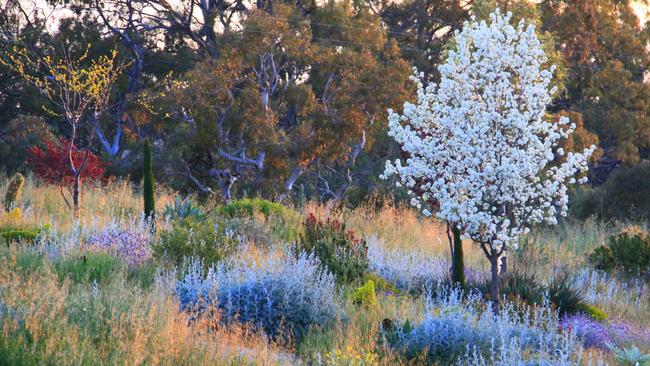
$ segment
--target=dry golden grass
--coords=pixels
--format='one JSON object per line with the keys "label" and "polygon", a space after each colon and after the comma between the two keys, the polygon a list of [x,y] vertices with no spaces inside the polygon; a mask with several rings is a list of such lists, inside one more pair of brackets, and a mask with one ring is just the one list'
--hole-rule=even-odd
{"label": "dry golden grass", "polygon": [[[327,205],[311,202],[305,205],[304,213],[313,213],[319,217],[334,216],[347,223],[348,227],[367,237],[374,236],[388,249],[409,249],[421,251],[445,258],[449,258],[449,244],[445,225],[437,219],[424,217],[411,207],[407,205],[386,204],[379,208],[372,200],[352,210],[346,209],[332,211]],[[466,264],[478,268],[487,265],[481,250],[466,239],[463,243]]]}
{"label": "dry golden grass", "polygon": [[[74,217],[73,213],[67,206],[61,195],[59,188],[55,186],[39,184],[33,178],[27,177],[21,197],[23,211],[23,218],[29,222],[43,224],[47,223],[56,224],[57,228],[64,231],[70,229],[77,221],[83,226],[92,225],[99,226],[104,225],[117,218],[124,218],[128,217],[137,218],[142,214],[142,197],[139,191],[126,181],[113,182],[101,187],[95,186],[83,186],[81,194],[81,214],[78,220]],[[165,206],[174,200],[174,195],[165,190],[159,190],[156,194],[156,210],[161,213]],[[0,192],[4,192],[8,181],[4,179],[0,185]],[[67,196],[67,191],[63,190]],[[161,218],[157,218],[159,222]]]}
{"label": "dry golden grass", "polygon": [[3,250],[0,256],[0,298],[1,310],[0,360],[18,364],[73,364],[178,365],[251,364],[264,365],[283,364],[287,359],[261,336],[237,327],[215,329],[206,322],[198,322],[189,326],[187,314],[178,311],[179,305],[171,295],[160,289],[145,291],[127,284],[123,273],[119,273],[107,282],[99,284],[96,289],[86,284],[72,284],[69,280],[59,281],[52,263],[41,257],[41,265],[27,269],[23,266],[38,256],[31,257],[13,247]]}
{"label": "dry golden grass", "polygon": [[[55,263],[43,256],[41,264],[33,264],[38,253],[13,247],[0,249],[0,314],[1,318],[0,354],[17,357],[15,364],[37,363],[72,364],[237,365],[244,364],[267,365],[294,363],[293,350],[309,361],[318,351],[324,356],[336,350],[353,350],[354,356],[372,354],[381,348],[378,343],[379,324],[383,318],[420,320],[424,314],[422,300],[410,297],[379,296],[379,306],[375,308],[358,308],[350,303],[346,304],[348,319],[322,334],[312,334],[294,350],[271,345],[261,336],[236,327],[215,329],[208,324],[188,326],[187,315],[179,312],[179,305],[168,289],[157,287],[145,288],[129,280],[125,269],[98,285],[98,293],[89,283],[77,284],[60,280]],[[50,223],[60,232],[70,231],[78,225],[98,227],[117,221],[134,221],[141,215],[142,199],[139,192],[126,182],[116,183],[103,187],[84,187],[82,200],[83,214],[77,224],[56,187],[40,185],[28,178],[21,198],[22,224],[35,226]],[[373,201],[354,209],[331,210],[325,205],[308,202],[301,213],[314,213],[319,217],[333,216],[345,221],[348,227],[367,237],[374,237],[388,249],[418,250],[448,259],[449,249],[445,226],[432,218],[424,218],[409,206],[385,205],[379,209]],[[558,273],[584,265],[585,255],[624,225],[606,225],[593,221],[560,225],[554,228],[536,230],[527,239],[530,244],[511,254],[511,266],[535,271],[541,279],[547,280]],[[650,303],[637,307],[628,306],[617,300],[601,307],[612,316],[650,327]],[[247,260],[260,263],[272,256],[282,255],[282,247],[265,248],[251,244],[241,254]],[[466,266],[486,271],[488,266],[480,249],[468,241],[464,245]],[[156,196],[157,212],[174,199],[174,193],[159,191]],[[400,360],[390,352],[378,362],[383,365],[399,364]],[[0,225],[12,219],[5,213],[1,213]],[[159,229],[165,226],[160,214],[157,218]],[[0,179],[0,192],[4,191],[6,181]]]}

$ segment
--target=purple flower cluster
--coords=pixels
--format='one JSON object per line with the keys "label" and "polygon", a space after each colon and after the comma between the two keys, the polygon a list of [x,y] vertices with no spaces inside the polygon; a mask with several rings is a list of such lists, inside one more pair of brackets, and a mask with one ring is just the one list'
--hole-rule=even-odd
{"label": "purple flower cluster", "polygon": [[613,344],[613,340],[609,333],[605,324],[601,323],[585,314],[575,314],[566,316],[562,319],[560,326],[563,330],[570,331],[583,340],[585,347],[607,349],[607,344]]}
{"label": "purple flower cluster", "polygon": [[627,343],[650,345],[650,330],[639,327],[623,321],[615,321],[608,323],[601,323],[594,319],[584,314],[578,314],[574,315],[569,315],[564,317],[561,322],[560,327],[565,330],[571,330],[582,339],[585,346],[590,347],[604,349],[608,349],[607,344],[616,345]]}
{"label": "purple flower cluster", "polygon": [[87,238],[86,244],[92,249],[103,251],[116,256],[122,259],[129,264],[133,265],[143,263],[151,257],[151,253],[149,245],[149,236],[145,234],[135,231],[123,230],[115,228],[108,228]]}
{"label": "purple flower cluster", "polygon": [[637,345],[641,345],[650,346],[650,329],[646,329],[623,321],[616,321],[609,324],[608,329],[610,336],[620,343],[627,342],[633,343]]}

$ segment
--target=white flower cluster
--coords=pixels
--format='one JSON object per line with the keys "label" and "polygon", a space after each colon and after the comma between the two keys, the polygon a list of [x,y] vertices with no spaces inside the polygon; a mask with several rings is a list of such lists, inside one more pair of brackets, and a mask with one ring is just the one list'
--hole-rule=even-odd
{"label": "white flower cluster", "polygon": [[491,244],[493,248],[516,247],[518,236],[528,231],[531,224],[543,222],[555,225],[558,216],[567,214],[567,184],[576,182],[574,175],[588,171],[587,160],[595,148],[590,148],[581,153],[565,153],[558,144],[573,132],[576,126],[563,117],[557,124],[545,119],[546,109],[555,90],[550,88],[554,66],[547,70],[541,67],[547,60],[533,26],[520,22],[516,28],[510,25],[511,14],[503,15],[498,10],[490,15],[491,22],[466,22],[462,31],[455,34],[455,50],[449,52],[447,62],[438,67],[441,77],[440,83],[424,85],[417,76],[413,78],[418,84],[417,103],[405,103],[402,115],[389,110],[389,133],[402,147],[404,161],[387,162],[383,179],[396,174],[412,196],[411,203],[429,216],[432,201],[439,205],[437,217],[458,224],[465,236],[479,242]]}

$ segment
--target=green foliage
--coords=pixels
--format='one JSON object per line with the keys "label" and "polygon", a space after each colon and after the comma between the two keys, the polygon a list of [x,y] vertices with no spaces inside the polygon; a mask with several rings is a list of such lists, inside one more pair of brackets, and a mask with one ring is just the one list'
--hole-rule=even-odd
{"label": "green foliage", "polygon": [[[572,284],[568,278],[561,276],[556,278],[547,286],[541,283],[535,275],[529,273],[511,270],[504,276],[500,276],[500,290],[501,294],[511,301],[518,302],[522,302],[528,305],[541,305],[547,296],[551,304],[557,309],[561,315],[583,313],[599,321],[606,320],[608,316],[604,311],[586,302],[581,292]],[[480,284],[479,290],[486,296],[489,296],[490,292],[489,282]]]}
{"label": "green foliage", "polygon": [[547,290],[548,296],[550,301],[559,311],[560,315],[569,314],[585,313],[587,305],[580,290],[575,287],[566,276],[559,276],[552,280]]}
{"label": "green foliage", "polygon": [[177,197],[172,205],[166,205],[164,211],[163,215],[168,219],[173,220],[177,220],[190,219],[196,221],[203,221],[207,219],[207,216],[202,210],[199,206],[195,205],[190,197],[183,198]]}
{"label": "green foliage", "polygon": [[36,239],[43,233],[49,230],[49,225],[45,225],[36,228],[30,227],[18,227],[10,226],[0,227],[0,242],[3,242],[8,245],[13,242],[17,242],[29,244],[33,244]]}
{"label": "green foliage", "polygon": [[[45,119],[40,116],[23,114],[19,114],[12,118],[4,119],[0,118],[0,127],[3,131],[3,140],[0,146],[0,165],[8,172],[15,172],[20,170],[24,167],[29,148],[40,144],[44,141],[51,141],[54,137]],[[23,85],[20,93],[15,93],[13,97],[26,97],[14,102],[20,106],[20,113],[27,112],[24,108],[31,104],[34,106],[32,113],[43,113],[42,107],[47,104],[39,94],[26,96],[22,93],[26,93],[34,88],[28,85]],[[5,103],[7,100],[0,101],[0,110],[6,111],[10,109]],[[7,120],[8,123],[3,130],[1,125]]]}
{"label": "green foliage", "polygon": [[274,216],[281,217],[290,217],[298,215],[297,213],[289,209],[282,204],[273,202],[259,198],[245,198],[247,199],[234,200],[228,204],[218,208],[217,213],[218,215],[230,217],[250,217],[257,213],[261,213],[266,217]]}
{"label": "green foliage", "polygon": [[353,289],[351,296],[352,301],[355,305],[373,307],[377,306],[377,301],[375,289],[375,284],[372,280],[368,280],[363,286]]}
{"label": "green foliage", "polygon": [[55,264],[55,270],[60,281],[62,281],[67,278],[71,279],[75,283],[90,283],[94,282],[101,283],[106,281],[123,269],[123,264],[118,258],[102,253],[88,252],[66,258]]}
{"label": "green foliage", "polygon": [[0,238],[7,244],[14,242],[33,243],[38,236],[40,232],[39,230],[21,229],[12,230],[0,231]]}
{"label": "green foliage", "polygon": [[155,208],[154,185],[154,179],[153,172],[151,148],[149,140],[146,140],[144,144],[144,155],[143,178],[143,188],[144,210],[145,217],[146,217],[153,222],[155,217]]}
{"label": "green foliage", "polygon": [[[530,305],[542,303],[544,296],[544,287],[539,282],[537,278],[534,274],[516,271],[509,271],[505,277],[504,275],[501,279],[500,289],[502,294],[511,299],[517,299]],[[485,288],[489,289],[489,286]]]}
{"label": "green foliage", "polygon": [[235,236],[241,238],[242,241],[249,242],[264,248],[271,248],[276,243],[270,230],[267,226],[251,218],[240,218],[236,217],[234,218],[228,218],[220,220],[221,224]]}
{"label": "green foliage", "polygon": [[626,232],[610,237],[608,244],[595,248],[589,257],[590,263],[596,268],[610,273],[615,272],[626,275],[635,276],[645,276],[650,275],[650,235],[643,233],[629,233]]}
{"label": "green foliage", "polygon": [[5,192],[4,207],[6,212],[10,212],[17,204],[17,200],[19,199],[25,180],[22,174],[16,173],[10,181],[7,187],[6,194]]}
{"label": "green foliage", "polygon": [[158,270],[157,264],[151,261],[148,261],[143,264],[135,266],[128,266],[127,280],[131,283],[135,284],[144,289],[149,289],[154,282],[156,274]]}
{"label": "green foliage", "polygon": [[16,264],[18,268],[23,275],[32,273],[37,271],[44,266],[44,255],[30,250],[26,251],[20,251],[16,256]]}
{"label": "green foliage", "polygon": [[367,254],[368,249],[365,239],[356,237],[354,232],[346,230],[345,224],[329,218],[325,221],[319,220],[311,213],[303,223],[303,232],[300,237],[296,250],[316,255],[327,270],[335,275],[339,283],[359,283],[364,277],[368,271],[369,265]]}
{"label": "green foliage", "polygon": [[584,188],[577,191],[571,205],[571,212],[576,218],[585,219],[592,216],[604,220],[650,220],[650,187],[647,183],[650,179],[650,162],[643,162],[634,166],[620,168],[612,174],[604,185],[596,188]]}
{"label": "green foliage", "polygon": [[608,315],[606,312],[599,308],[593,305],[589,304],[584,304],[582,307],[582,311],[587,315],[593,319],[599,322],[603,322],[607,320],[608,319]]}
{"label": "green foliage", "polygon": [[650,141],[649,104],[650,86],[644,82],[644,75],[650,63],[650,54],[646,46],[648,38],[630,1],[592,0],[556,0],[541,3],[543,28],[555,35],[556,44],[562,44],[562,55],[568,67],[566,82],[566,92],[561,94],[555,104],[567,110],[574,110],[583,113],[587,129],[598,134],[601,146],[611,158],[635,164],[646,154]]}
{"label": "green foliage", "polygon": [[166,260],[170,263],[178,267],[182,266],[187,258],[196,258],[202,261],[204,268],[207,268],[234,253],[240,242],[233,236],[228,234],[224,225],[207,220],[200,220],[188,217],[174,222],[171,229],[161,232],[159,240],[152,246],[154,257]]}
{"label": "green foliage", "polygon": [[254,218],[258,215],[262,216],[266,224],[275,238],[289,242],[294,241],[298,238],[298,230],[300,223],[300,214],[279,203],[273,202],[259,198],[248,198],[246,199],[234,200],[228,204],[220,207],[216,210],[217,215],[229,218]]}
{"label": "green foliage", "polygon": [[[297,172],[302,173],[299,183],[309,185],[309,194],[321,196],[315,186],[321,184],[316,174],[330,181],[331,186],[349,183],[341,179],[342,162],[347,161],[351,146],[358,144],[364,131],[367,137],[367,149],[377,149],[374,154],[385,153],[391,146],[385,138],[385,125],[374,122],[386,119],[388,108],[398,108],[412,96],[411,65],[404,59],[398,46],[382,28],[382,18],[364,6],[359,7],[351,2],[334,2],[328,5],[314,4],[307,13],[301,7],[286,3],[272,4],[272,12],[264,6],[246,13],[236,30],[220,41],[219,58],[203,58],[187,72],[175,78],[154,103],[160,109],[159,114],[166,117],[166,126],[170,132],[165,148],[178,166],[176,170],[185,169],[180,163],[182,156],[188,157],[187,164],[195,176],[208,177],[210,169],[238,171],[235,196],[277,197],[287,193],[285,182]],[[379,176],[377,159],[369,159],[356,171],[365,178]],[[249,77],[252,69],[271,76],[268,82]],[[192,124],[179,123],[178,112],[181,107],[192,120]],[[236,158],[210,159],[214,152],[224,152]],[[292,70],[285,78],[277,78],[281,70]],[[337,98],[329,98],[329,90],[337,89]],[[282,34],[281,44],[271,40]],[[212,183],[211,188],[228,189]],[[354,165],[360,165],[363,159],[358,159]]]}
{"label": "green foliage", "polygon": [[377,291],[386,292],[396,294],[400,292],[400,291],[395,284],[373,273],[366,273],[363,279],[366,283],[370,281],[374,283],[374,286]]}

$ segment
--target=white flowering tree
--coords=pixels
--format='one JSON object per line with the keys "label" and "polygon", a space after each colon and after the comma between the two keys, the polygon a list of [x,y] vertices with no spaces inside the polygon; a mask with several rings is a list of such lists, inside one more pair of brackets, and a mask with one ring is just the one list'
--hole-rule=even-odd
{"label": "white flowering tree", "polygon": [[463,30],[455,34],[454,49],[449,52],[446,63],[438,67],[441,77],[439,84],[424,85],[417,76],[413,78],[418,82],[417,103],[405,103],[402,115],[389,110],[389,133],[402,147],[402,159],[387,163],[383,178],[398,176],[398,185],[405,186],[412,198],[410,202],[426,215],[433,215],[457,226],[466,238],[470,238],[480,246],[491,263],[491,297],[498,308],[499,280],[499,258],[509,249],[516,249],[519,236],[528,232],[531,226],[538,223],[556,224],[558,216],[566,216],[568,203],[567,186],[576,182],[575,175],[588,171],[587,160],[595,147],[579,153],[563,151],[559,144],[572,133],[575,126],[564,117],[557,123],[546,118],[546,108],[555,90],[550,85],[555,67],[543,68],[546,57],[532,25],[526,26],[522,20],[515,28],[510,23],[511,14],[504,15],[497,10],[490,15],[490,23],[473,20],[464,24]]}

